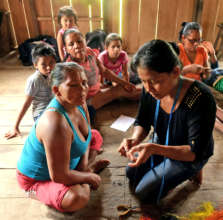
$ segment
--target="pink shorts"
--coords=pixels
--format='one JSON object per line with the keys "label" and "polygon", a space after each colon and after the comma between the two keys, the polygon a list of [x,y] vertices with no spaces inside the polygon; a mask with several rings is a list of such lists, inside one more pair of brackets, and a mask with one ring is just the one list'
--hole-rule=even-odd
{"label": "pink shorts", "polygon": [[44,204],[54,208],[61,212],[66,212],[61,208],[61,204],[65,194],[70,188],[70,187],[63,184],[56,183],[52,181],[39,181],[32,178],[26,176],[17,170],[16,174],[19,185],[28,195],[30,198],[33,194],[40,201],[44,203]]}
{"label": "pink shorts", "polygon": [[94,149],[95,150],[100,151],[101,147],[103,143],[103,139],[100,133],[96,129],[92,129],[91,132],[92,132],[92,136],[90,144],[90,149]]}

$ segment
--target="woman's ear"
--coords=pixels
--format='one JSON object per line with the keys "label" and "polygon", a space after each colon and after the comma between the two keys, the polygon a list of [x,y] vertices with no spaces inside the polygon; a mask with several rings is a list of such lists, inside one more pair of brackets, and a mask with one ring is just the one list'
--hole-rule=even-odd
{"label": "woman's ear", "polygon": [[181,42],[184,43],[186,38],[185,35],[182,35],[181,38]]}
{"label": "woman's ear", "polygon": [[54,86],[52,87],[52,91],[56,96],[60,96],[61,95],[59,90],[58,86]]}
{"label": "woman's ear", "polygon": [[174,77],[178,78],[181,72],[181,71],[179,66],[175,66],[172,72],[174,75]]}

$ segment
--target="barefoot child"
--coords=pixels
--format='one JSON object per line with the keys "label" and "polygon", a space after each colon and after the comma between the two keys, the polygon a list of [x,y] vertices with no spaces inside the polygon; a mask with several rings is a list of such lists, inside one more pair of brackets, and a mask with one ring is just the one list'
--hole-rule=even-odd
{"label": "barefoot child", "polygon": [[47,44],[41,43],[36,46],[32,51],[32,58],[33,64],[36,70],[32,75],[28,78],[25,91],[26,97],[21,109],[17,117],[13,130],[6,133],[5,136],[8,139],[12,138],[20,134],[19,125],[23,117],[32,103],[33,109],[32,107],[32,111],[34,122],[39,117],[50,101],[52,97],[51,89],[48,83],[48,77],[55,65],[56,61],[56,55],[54,50],[51,46]]}
{"label": "barefoot child", "polygon": [[[118,34],[114,33],[111,33],[106,37],[105,42],[105,51],[99,54],[99,59],[103,64],[105,67],[111,70],[118,76],[121,78],[122,78],[127,81],[129,81],[129,76],[127,68],[128,60],[128,56],[126,52],[122,50],[122,40],[120,36]],[[102,84],[104,83],[103,80],[104,81],[102,77]]]}
{"label": "barefoot child", "polygon": [[70,6],[64,6],[59,9],[58,18],[58,23],[61,27],[57,35],[57,40],[58,50],[61,61],[63,61],[65,57],[66,52],[65,51],[63,41],[63,35],[66,30],[70,28],[77,28],[77,15],[74,9]]}

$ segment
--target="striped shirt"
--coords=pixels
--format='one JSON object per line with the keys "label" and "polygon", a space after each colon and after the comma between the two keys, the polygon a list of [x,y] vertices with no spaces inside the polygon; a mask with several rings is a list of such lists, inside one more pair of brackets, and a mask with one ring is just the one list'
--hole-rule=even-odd
{"label": "striped shirt", "polygon": [[53,97],[52,94],[50,86],[48,82],[48,77],[44,77],[39,71],[37,71],[31,75],[27,80],[27,82],[25,90],[25,94],[33,97],[32,106],[32,112],[33,118],[36,117],[38,117],[45,109]]}

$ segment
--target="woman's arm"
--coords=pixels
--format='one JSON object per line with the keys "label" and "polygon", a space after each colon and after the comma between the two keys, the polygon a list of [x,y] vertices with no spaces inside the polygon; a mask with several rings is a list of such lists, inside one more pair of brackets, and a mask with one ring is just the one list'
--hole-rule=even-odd
{"label": "woman's arm", "polygon": [[19,125],[22,119],[30,106],[32,102],[33,98],[32,96],[26,95],[25,102],[24,102],[22,107],[18,115],[14,126],[13,131],[10,131],[5,134],[5,137],[8,139],[15,137],[18,135],[20,135]]}
{"label": "woman's arm", "polygon": [[[185,161],[194,161],[196,156],[194,155],[196,154],[191,151],[191,147],[189,145],[175,146],[166,146],[153,143],[144,143],[146,144],[141,144],[132,148],[127,154],[128,158],[132,161],[129,165],[129,166],[134,167],[138,166],[143,163],[145,163],[148,158],[152,155],[160,155],[174,160]],[[138,155],[136,156],[135,152],[138,152]]]}
{"label": "woman's arm", "polygon": [[202,46],[204,46],[207,51],[207,52],[210,57],[211,66],[213,66],[215,68],[219,67],[218,66],[218,62],[215,52],[215,50],[212,43],[209,41],[204,41],[202,42]]}
{"label": "woman's arm", "polygon": [[43,143],[45,149],[48,167],[51,180],[56,182],[65,184],[66,185],[81,184],[85,183],[89,184],[95,188],[99,186],[100,182],[100,178],[98,175],[88,172],[83,172],[75,170],[70,170],[69,166],[70,160],[70,152],[71,144],[73,140],[73,134],[71,129],[66,121],[63,116],[56,112],[48,111],[41,117],[36,129],[37,138]]}
{"label": "woman's arm", "polygon": [[[88,166],[89,150],[90,150],[89,147],[91,146],[88,146],[87,150],[83,156],[82,156],[81,160],[78,165],[77,170],[81,171],[85,171],[89,170]],[[89,128],[91,127],[90,124],[90,118],[86,102],[82,105],[82,107],[85,113],[89,126]],[[90,132],[89,130],[88,132]]]}
{"label": "woman's arm", "polygon": [[62,36],[59,32],[57,35],[57,41],[58,51],[61,62],[65,61],[64,60],[64,53],[63,48],[64,46]]}
{"label": "woman's arm", "polygon": [[202,74],[203,72],[204,67],[202,65],[196,64],[189,64],[191,65],[187,65],[183,67],[182,72],[183,75],[189,73]]}
{"label": "woman's arm", "polygon": [[204,64],[204,66],[197,64],[191,64],[183,67],[182,71],[181,72],[183,75],[188,73],[192,73],[197,74],[202,76],[203,79],[204,77],[204,79],[209,77],[210,75],[211,70],[209,66],[208,65],[207,61],[205,61]]}

